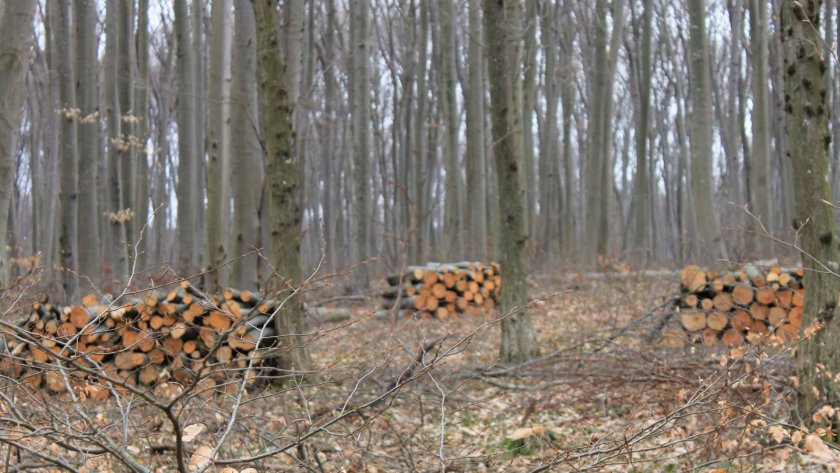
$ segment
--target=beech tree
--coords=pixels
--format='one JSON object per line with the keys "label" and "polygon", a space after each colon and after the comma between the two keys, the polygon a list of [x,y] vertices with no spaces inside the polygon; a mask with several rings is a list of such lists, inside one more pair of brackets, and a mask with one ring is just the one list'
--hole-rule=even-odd
{"label": "beech tree", "polygon": [[497,191],[505,197],[500,200],[500,263],[505,276],[505,287],[502,293],[501,309],[505,316],[501,324],[502,334],[500,353],[502,361],[508,363],[521,362],[537,355],[539,350],[534,334],[530,316],[525,306],[528,301],[524,255],[526,244],[524,174],[524,162],[521,127],[522,115],[522,42],[520,30],[524,6],[522,0],[484,0],[484,23],[487,41],[486,50],[490,83],[492,134],[494,143],[493,152],[496,164]]}
{"label": "beech tree", "polygon": [[828,151],[831,140],[829,132],[824,73],[826,66],[822,53],[819,32],[820,0],[784,0],[780,7],[784,64],[785,124],[789,146],[787,154],[793,165],[796,208],[796,224],[801,237],[802,263],[807,268],[804,283],[808,290],[802,326],[806,329],[814,322],[823,326],[815,335],[805,340],[798,351],[798,364],[800,392],[799,404],[802,417],[809,418],[812,410],[819,407],[824,399],[835,399],[839,390],[832,376],[826,376],[825,372],[836,372],[840,366],[840,354],[836,342],[840,328],[837,296],[840,291],[840,279],[835,272],[840,265],[840,250],[834,215],[829,203],[833,201],[829,177]]}

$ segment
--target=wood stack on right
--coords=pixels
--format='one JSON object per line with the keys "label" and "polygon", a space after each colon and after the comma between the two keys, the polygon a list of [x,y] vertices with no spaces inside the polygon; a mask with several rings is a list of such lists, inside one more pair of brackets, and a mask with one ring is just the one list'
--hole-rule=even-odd
{"label": "wood stack on right", "polygon": [[802,324],[805,292],[802,283],[804,272],[802,268],[784,269],[776,266],[764,271],[738,271],[728,272],[706,271],[696,265],[689,265],[682,269],[680,276],[681,290],[679,320],[684,341],[712,346],[721,345],[734,346],[743,344],[749,334],[763,335],[773,333],[787,343],[797,339]]}

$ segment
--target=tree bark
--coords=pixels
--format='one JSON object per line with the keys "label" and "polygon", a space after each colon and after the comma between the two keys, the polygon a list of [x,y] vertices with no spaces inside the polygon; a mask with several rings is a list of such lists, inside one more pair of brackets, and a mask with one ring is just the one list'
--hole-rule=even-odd
{"label": "tree bark", "polygon": [[[294,292],[302,281],[300,253],[301,225],[302,214],[299,199],[299,187],[303,174],[303,160],[296,152],[292,107],[289,100],[287,85],[288,77],[278,39],[281,35],[277,30],[277,20],[273,0],[255,0],[254,7],[257,23],[260,106],[262,121],[266,126],[264,132],[266,151],[266,176],[269,187],[271,214],[270,231],[277,258],[275,269],[280,280],[276,287],[285,293]],[[309,349],[304,334],[306,330],[302,295],[298,293],[285,298],[283,313],[275,315],[275,329],[278,334],[289,335],[282,339],[284,345],[290,349],[280,360],[280,368],[307,372],[311,367]]]}
{"label": "tree bark", "polygon": [[[750,207],[763,226],[769,231],[774,231],[772,196],[770,190],[770,136],[768,73],[768,44],[767,3],[761,0],[750,0],[750,20],[753,106],[752,119],[752,146],[750,172],[750,190],[749,199]],[[759,236],[755,239],[760,257],[769,254],[772,245],[770,238]],[[759,227],[753,221],[753,226],[757,232]]]}
{"label": "tree bark", "polygon": [[824,75],[826,64],[822,56],[819,30],[820,0],[783,0],[780,14],[784,58],[785,128],[789,144],[788,155],[793,165],[796,207],[796,225],[801,238],[802,262],[807,269],[804,284],[808,289],[802,327],[806,328],[815,322],[824,325],[813,337],[806,338],[799,347],[797,353],[800,394],[798,401],[801,419],[810,419],[812,411],[828,401],[836,399],[839,391],[835,382],[826,372],[836,372],[840,366],[840,349],[836,342],[840,336],[840,319],[837,306],[837,295],[840,290],[840,278],[830,272],[840,267],[840,252],[833,210],[827,203],[832,201],[831,189],[828,179],[830,135],[828,127]]}
{"label": "tree bark", "polygon": [[[79,252],[78,260],[80,276],[84,282],[88,278],[97,284],[100,276],[100,219],[97,195],[97,165],[99,153],[98,140],[100,119],[97,91],[98,76],[97,37],[97,19],[96,4],[94,0],[73,0],[76,50],[75,62],[76,80],[75,84],[80,115],[78,130],[79,135],[79,169],[78,228],[83,230],[85,237],[78,240]],[[87,288],[89,284],[81,284]]]}
{"label": "tree bark", "polygon": [[650,127],[650,120],[649,116],[651,80],[653,71],[651,58],[653,5],[652,0],[645,0],[643,5],[641,54],[639,68],[639,107],[636,131],[636,173],[634,179],[634,256],[637,262],[644,265],[650,262],[651,250],[649,237],[651,196],[648,172],[648,139]]}
{"label": "tree bark", "polygon": [[486,51],[489,68],[492,131],[498,195],[505,197],[499,199],[500,215],[499,256],[505,284],[501,299],[503,314],[500,354],[502,362],[509,363],[521,362],[537,355],[539,351],[529,313],[524,308],[527,303],[527,288],[524,255],[526,244],[524,214],[525,208],[523,156],[521,122],[522,118],[522,76],[523,70],[521,34],[523,7],[523,0],[484,0],[484,22],[487,40]]}
{"label": "tree bark", "polygon": [[[357,262],[365,260],[371,256],[371,228],[370,177],[370,91],[369,68],[370,54],[368,26],[369,22],[369,0],[352,0],[349,2],[351,27],[350,56],[352,67],[351,79],[352,90],[351,95],[352,133],[353,177],[355,192],[355,201],[353,205],[353,214],[355,258]],[[362,265],[356,272],[356,283],[366,288],[369,283],[369,273],[366,265]]]}
{"label": "tree bark", "polygon": [[229,224],[230,175],[229,111],[230,87],[228,79],[230,72],[230,55],[231,51],[230,22],[231,4],[230,0],[213,0],[211,18],[210,60],[208,106],[208,133],[209,145],[207,189],[207,223],[206,227],[207,255],[210,272],[207,279],[208,290],[214,291],[227,286],[229,281],[229,270],[227,265],[222,265],[228,257],[227,229]]}
{"label": "tree bark", "polygon": [[62,267],[62,286],[67,300],[75,299],[78,288],[78,279],[75,273],[78,269],[78,145],[78,122],[80,118],[77,108],[75,85],[75,77],[72,59],[71,5],[69,0],[60,0],[53,5],[51,18],[53,31],[55,36],[56,56],[60,104],[59,116],[60,122],[59,134],[60,194],[60,213],[61,217],[59,243],[60,263]]}
{"label": "tree bark", "polygon": [[[236,151],[237,159],[231,161],[233,194],[234,207],[233,222],[233,257],[237,258],[258,248],[260,231],[259,212],[263,180],[262,150],[257,133],[259,123],[256,106],[257,102],[256,27],[254,12],[249,0],[234,0],[235,16],[231,95],[231,149]],[[254,290],[258,288],[258,256],[250,255],[236,261],[232,266],[231,283],[238,288]]]}
{"label": "tree bark", "polygon": [[176,57],[178,80],[178,95],[177,112],[178,138],[177,233],[179,262],[178,269],[184,276],[194,274],[198,269],[195,254],[198,241],[196,237],[198,231],[197,208],[199,200],[193,183],[199,170],[195,138],[196,134],[195,94],[194,59],[194,52],[190,38],[190,28],[186,0],[174,0],[175,16],[174,26],[177,50]]}
{"label": "tree bark", "polygon": [[712,170],[712,118],[709,55],[705,23],[706,12],[703,0],[687,0],[690,29],[688,54],[689,58],[690,92],[692,107],[690,121],[691,186],[701,252],[700,262],[709,265],[714,265],[718,259],[727,259],[727,254],[714,202],[714,180]]}
{"label": "tree bark", "polygon": [[481,0],[469,0],[468,63],[468,76],[465,99],[466,109],[466,155],[467,223],[468,258],[483,261],[487,259],[487,216],[485,134],[485,119],[484,104],[485,86],[482,53],[483,40],[481,22]]}

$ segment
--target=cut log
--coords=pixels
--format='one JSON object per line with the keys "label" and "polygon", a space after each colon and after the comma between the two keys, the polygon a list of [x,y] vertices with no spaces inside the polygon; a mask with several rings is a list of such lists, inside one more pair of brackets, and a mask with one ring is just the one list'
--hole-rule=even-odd
{"label": "cut log", "polygon": [[681,314],[681,322],[683,327],[690,332],[698,332],[706,328],[706,314],[698,311],[687,311],[682,313]]}
{"label": "cut log", "polygon": [[756,301],[760,303],[765,305],[769,305],[774,303],[776,298],[776,294],[772,287],[764,286],[756,290],[755,297]]}
{"label": "cut log", "polygon": [[712,347],[716,346],[719,342],[718,337],[719,333],[716,329],[708,328],[703,331],[703,344],[708,347]]}
{"label": "cut log", "polygon": [[750,305],[753,301],[754,297],[754,292],[752,288],[743,284],[739,284],[734,287],[732,293],[732,299],[735,304],[746,307]]}
{"label": "cut log", "polygon": [[768,322],[770,325],[775,327],[780,325],[787,320],[787,314],[784,309],[777,307],[773,307],[769,309],[768,318]]}
{"label": "cut log", "polygon": [[768,306],[757,302],[750,305],[750,313],[753,318],[757,320],[766,320],[770,309]]}
{"label": "cut log", "polygon": [[732,296],[728,293],[720,292],[713,297],[713,305],[716,310],[723,312],[727,312],[731,310],[733,306]]}
{"label": "cut log", "polygon": [[740,345],[744,343],[744,337],[741,331],[733,327],[729,329],[724,332],[721,338],[724,344],[731,346],[735,346]]}
{"label": "cut log", "polygon": [[707,316],[706,324],[709,328],[715,331],[721,331],[725,329],[729,322],[729,317],[725,313],[716,311],[711,313]]}
{"label": "cut log", "polygon": [[699,267],[694,265],[690,265],[683,268],[680,274],[680,281],[683,288],[688,292],[696,292],[702,290],[706,284],[706,273]]}
{"label": "cut log", "polygon": [[746,330],[751,324],[753,319],[747,311],[739,310],[732,313],[731,318],[732,328],[738,331]]}
{"label": "cut log", "polygon": [[146,361],[147,358],[145,354],[132,351],[124,351],[117,354],[114,359],[114,366],[121,370],[131,370],[143,365]]}

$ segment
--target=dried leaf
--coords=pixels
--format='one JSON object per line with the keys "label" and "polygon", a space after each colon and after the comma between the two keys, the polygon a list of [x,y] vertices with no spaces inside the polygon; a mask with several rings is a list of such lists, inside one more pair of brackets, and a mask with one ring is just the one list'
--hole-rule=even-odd
{"label": "dried leaf", "polygon": [[545,429],[541,426],[535,426],[533,427],[521,428],[516,430],[512,434],[508,436],[508,440],[520,440],[532,437],[544,433]]}
{"label": "dried leaf", "polygon": [[184,428],[182,438],[183,442],[189,442],[196,438],[199,434],[205,430],[205,424],[193,424]]}
{"label": "dried leaf", "polygon": [[777,443],[781,443],[788,434],[787,430],[782,427],[778,425],[773,425],[768,428],[768,432],[773,440]]}
{"label": "dried leaf", "polygon": [[207,446],[201,446],[194,451],[189,461],[188,468],[192,471],[200,470],[209,466],[212,464],[213,449]]}
{"label": "dried leaf", "polygon": [[830,461],[835,461],[835,455],[823,441],[816,434],[810,434],[805,437],[804,446],[805,450],[809,452],[813,456],[821,460]]}

